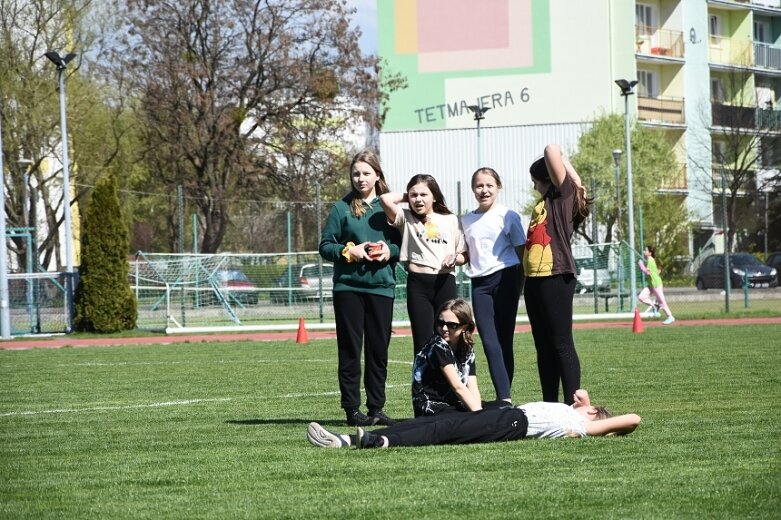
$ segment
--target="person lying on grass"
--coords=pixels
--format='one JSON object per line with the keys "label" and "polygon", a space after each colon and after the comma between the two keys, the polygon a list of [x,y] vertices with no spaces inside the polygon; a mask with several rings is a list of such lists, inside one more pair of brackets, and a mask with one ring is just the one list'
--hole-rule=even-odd
{"label": "person lying on grass", "polygon": [[360,448],[378,448],[499,442],[535,438],[550,438],[625,435],[635,430],[641,421],[640,415],[634,414],[612,416],[605,408],[591,405],[587,390],[580,389],[575,392],[573,404],[542,402],[529,403],[515,407],[489,408],[467,413],[454,411],[441,413],[431,416],[422,416],[369,432],[358,427],[355,435],[332,433],[314,421],[308,425],[307,438],[314,446],[325,448],[337,448],[353,446]]}

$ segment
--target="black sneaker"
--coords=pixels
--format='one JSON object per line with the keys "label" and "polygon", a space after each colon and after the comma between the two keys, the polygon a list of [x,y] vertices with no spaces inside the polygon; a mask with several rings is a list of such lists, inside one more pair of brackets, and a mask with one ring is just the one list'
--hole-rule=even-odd
{"label": "black sneaker", "polygon": [[399,422],[387,416],[383,410],[379,409],[380,410],[374,410],[369,412],[369,417],[376,419],[374,424],[378,425],[389,426],[393,425]]}
{"label": "black sneaker", "polygon": [[355,444],[357,449],[383,448],[384,446],[383,437],[364,430],[358,426],[356,436],[356,442]]}
{"label": "black sneaker", "polygon": [[351,426],[372,426],[378,423],[376,417],[370,417],[364,414],[358,409],[346,409],[347,424]]}

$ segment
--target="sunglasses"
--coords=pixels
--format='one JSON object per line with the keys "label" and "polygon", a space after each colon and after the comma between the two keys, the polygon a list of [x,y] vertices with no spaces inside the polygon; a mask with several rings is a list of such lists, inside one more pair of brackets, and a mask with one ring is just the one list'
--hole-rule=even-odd
{"label": "sunglasses", "polygon": [[462,326],[462,324],[457,322],[450,322],[438,319],[436,322],[437,327],[442,328],[446,327],[449,330],[454,330]]}

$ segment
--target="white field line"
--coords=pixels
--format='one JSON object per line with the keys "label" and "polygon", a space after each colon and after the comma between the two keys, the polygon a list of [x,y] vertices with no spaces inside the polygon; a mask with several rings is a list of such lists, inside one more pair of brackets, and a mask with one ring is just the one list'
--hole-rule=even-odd
{"label": "white field line", "polygon": [[[190,360],[186,361],[171,361],[149,362],[86,362],[59,364],[58,367],[81,366],[85,367],[138,366],[169,365],[201,364],[197,361]],[[240,364],[244,365],[253,364],[287,364],[291,361],[274,359],[275,360],[229,360],[207,361],[204,364]],[[336,359],[308,359],[295,362],[299,363],[334,363]],[[388,364],[398,364],[412,366],[412,361],[405,361],[389,360]],[[2,368],[14,369],[19,367],[12,365],[2,365]]]}
{"label": "white field line", "polygon": [[25,416],[45,414],[66,413],[74,413],[98,411],[125,410],[129,409],[152,408],[189,405],[194,404],[214,402],[223,402],[232,400],[232,398],[214,398],[210,399],[194,399],[131,405],[107,406],[103,406],[84,408],[58,409],[34,411],[8,412],[0,413],[0,417],[15,416]]}

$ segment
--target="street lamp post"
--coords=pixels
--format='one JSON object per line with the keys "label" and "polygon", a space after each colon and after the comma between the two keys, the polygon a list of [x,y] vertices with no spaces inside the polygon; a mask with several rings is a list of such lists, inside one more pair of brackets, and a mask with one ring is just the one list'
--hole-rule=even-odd
{"label": "street lamp post", "polygon": [[10,322],[10,299],[8,281],[7,247],[6,226],[5,195],[5,179],[3,163],[2,130],[2,113],[0,109],[0,190],[2,190],[2,206],[0,209],[0,336],[3,339],[10,339],[11,335]]}
{"label": "street lamp post", "polygon": [[58,75],[60,107],[63,184],[63,204],[65,235],[66,271],[66,296],[68,300],[68,306],[69,314],[66,326],[70,331],[73,315],[72,309],[74,289],[73,270],[72,232],[71,215],[71,203],[68,150],[68,140],[66,112],[64,73],[69,62],[73,60],[77,55],[69,52],[65,57],[61,57],[56,51],[48,51],[44,55],[57,66]]}
{"label": "street lamp post", "polygon": [[612,153],[615,164],[615,176],[616,198],[616,207],[617,211],[616,226],[616,239],[619,240],[619,244],[618,279],[619,309],[622,307],[623,281],[622,262],[620,252],[620,233],[621,211],[620,169],[620,161],[622,154],[622,150],[616,148]]}
{"label": "street lamp post", "polygon": [[470,111],[474,113],[474,119],[477,125],[477,168],[482,167],[481,157],[480,140],[480,121],[484,119],[484,115],[491,107],[485,107],[478,105],[471,105],[467,107]]}
{"label": "street lamp post", "polygon": [[621,90],[621,95],[625,100],[625,138],[627,181],[628,229],[628,235],[630,247],[630,263],[629,261],[630,275],[631,307],[634,311],[637,305],[637,297],[635,273],[635,261],[634,257],[635,251],[634,222],[633,191],[631,152],[630,123],[629,122],[629,96],[634,94],[633,89],[638,82],[635,80],[630,81],[623,79],[614,81]]}
{"label": "street lamp post", "polygon": [[616,237],[618,238],[620,233],[621,211],[621,201],[620,178],[620,160],[623,152],[619,149],[615,149],[612,153],[615,164],[615,176],[616,198],[616,207],[617,211],[616,224]]}

